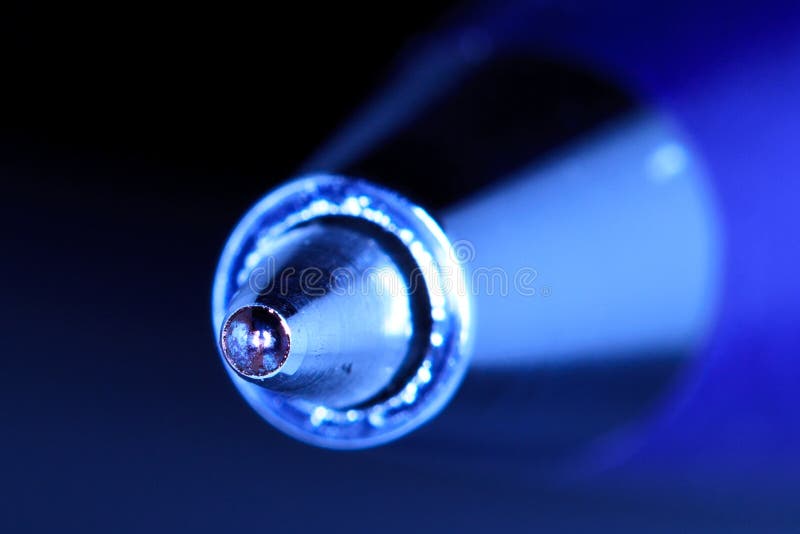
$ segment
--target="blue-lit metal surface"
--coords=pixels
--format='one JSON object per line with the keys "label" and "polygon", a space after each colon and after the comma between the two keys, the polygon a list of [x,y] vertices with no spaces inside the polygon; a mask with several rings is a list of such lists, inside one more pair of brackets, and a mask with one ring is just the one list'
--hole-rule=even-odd
{"label": "blue-lit metal surface", "polygon": [[[702,341],[708,330],[716,299],[720,249],[717,215],[708,194],[701,163],[675,127],[657,113],[644,113],[621,120],[575,143],[547,162],[527,169],[449,210],[443,217],[453,244],[440,235],[436,251],[450,263],[438,265],[426,284],[433,289],[422,313],[462,331],[446,335],[437,327],[430,334],[430,347],[450,346],[448,335],[477,338],[474,373],[517,373],[517,383],[526,374],[548,366],[566,370],[587,364],[613,366],[634,358],[640,366],[672,369]],[[314,385],[293,386],[294,397],[274,391],[275,387],[228,372],[253,407],[282,430],[312,443],[337,448],[358,448],[396,439],[429,419],[451,396],[455,383],[427,359],[411,383],[385,402],[356,407],[360,388],[382,389],[381,374],[357,382],[333,382],[327,371],[313,380],[343,391],[312,402]],[[399,237],[424,273],[434,270],[413,232],[363,194],[348,190],[340,200],[329,200],[331,185],[367,188],[322,175],[308,177],[270,195],[247,215],[225,248],[215,291],[215,328],[219,333],[227,308],[242,297],[231,297],[232,289],[245,287],[261,264],[291,245],[283,241],[288,229],[318,217],[346,215],[366,218]],[[358,343],[372,349],[360,358],[357,345],[316,343],[320,367],[330,368],[381,360],[381,354],[398,340],[369,320],[379,317],[376,306],[363,307],[363,296],[342,303],[335,313],[304,314],[299,324],[311,323],[308,336],[325,340],[333,330],[375,339]],[[606,431],[634,423],[671,384],[661,373],[640,373],[632,379],[652,391],[632,417],[622,414]],[[439,379],[448,383],[434,410],[420,410],[417,403],[429,381],[436,389]],[[453,320],[436,287],[438,283],[463,304],[459,316],[478,315],[478,321]],[[460,377],[468,366],[463,344],[451,347],[448,370]],[[357,327],[342,327],[334,317],[344,315],[370,330],[357,334]],[[291,348],[288,362],[300,359],[307,349]],[[544,423],[532,415],[520,423],[536,428]],[[524,413],[525,407],[516,403],[506,406],[508,413]],[[408,208],[421,219],[430,220],[419,208]],[[385,414],[405,423],[394,428]],[[520,430],[516,439],[533,441]],[[676,363],[664,367],[665,354]],[[313,249],[306,260],[314,267]],[[474,312],[466,310],[469,300],[474,302]],[[326,239],[338,242],[334,230]],[[427,378],[419,384],[419,372]]]}
{"label": "blue-lit metal surface", "polygon": [[[218,266],[213,293],[213,321],[218,341],[225,317],[237,290],[248,288],[254,270],[275,253],[273,245],[292,229],[313,221],[333,217],[361,219],[398,238],[408,250],[415,261],[415,273],[424,284],[428,300],[426,308],[432,319],[429,336],[418,364],[400,390],[388,397],[341,407],[311,401],[301,393],[291,398],[245,378],[226,365],[228,373],[241,393],[262,416],[286,433],[313,444],[340,449],[364,448],[387,442],[423,424],[443,407],[455,391],[466,371],[470,353],[470,309],[468,295],[457,289],[464,286],[462,266],[450,253],[450,243],[434,220],[422,209],[391,192],[369,184],[330,175],[312,175],[289,183],[266,196],[247,213],[228,240]],[[340,365],[326,353],[359,333],[356,326],[344,331],[334,331],[339,322],[330,314],[311,314],[310,337],[321,338],[333,337],[331,343],[317,349],[320,361]],[[353,323],[369,325],[371,318],[358,313],[377,313],[374,308],[365,310],[352,306],[337,312],[352,316]],[[380,347],[376,347],[375,354],[364,352],[365,363],[355,353],[346,358],[346,365],[360,368],[376,357]],[[388,343],[390,325],[377,332],[365,332],[360,335],[385,335]],[[400,298],[401,288],[382,288],[394,299]],[[421,291],[411,286],[408,291]],[[287,363],[293,359],[291,350]]]}

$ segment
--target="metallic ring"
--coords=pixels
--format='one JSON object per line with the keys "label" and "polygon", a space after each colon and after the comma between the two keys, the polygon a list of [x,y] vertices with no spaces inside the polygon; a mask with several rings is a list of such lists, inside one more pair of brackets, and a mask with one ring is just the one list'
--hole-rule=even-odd
{"label": "metallic ring", "polygon": [[447,404],[463,378],[469,362],[471,339],[471,308],[464,266],[453,253],[451,244],[441,228],[426,211],[391,191],[369,183],[326,174],[304,176],[286,184],[264,196],[241,220],[228,239],[217,267],[212,295],[212,320],[219,347],[221,328],[228,306],[237,290],[245,284],[252,269],[268,256],[270,242],[291,229],[321,217],[355,217],[376,225],[402,242],[415,262],[429,296],[431,319],[430,339],[416,369],[396,394],[347,409],[336,409],[268,390],[241,377],[226,364],[225,369],[241,394],[260,415],[283,432],[310,444],[335,449],[357,449],[380,445],[406,434],[432,418]]}

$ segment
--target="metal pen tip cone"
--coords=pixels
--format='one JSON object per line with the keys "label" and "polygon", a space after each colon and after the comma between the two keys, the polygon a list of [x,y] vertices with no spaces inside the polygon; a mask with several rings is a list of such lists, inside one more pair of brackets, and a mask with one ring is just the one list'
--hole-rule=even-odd
{"label": "metal pen tip cone", "polygon": [[339,448],[357,448],[381,444],[411,430],[434,416],[454,392],[463,375],[468,357],[470,309],[467,294],[454,289],[467,287],[463,266],[452,255],[450,242],[428,213],[389,190],[331,175],[316,175],[293,182],[265,197],[237,228],[226,246],[215,278],[214,315],[221,355],[232,381],[258,413],[286,432],[315,444]]}
{"label": "metal pen tip cone", "polygon": [[229,365],[239,374],[251,379],[267,378],[280,370],[288,358],[290,345],[289,327],[279,313],[267,306],[255,304],[244,306],[232,313],[222,328],[220,341],[223,354]]}
{"label": "metal pen tip cone", "polygon": [[232,299],[221,328],[220,347],[225,361],[238,376],[283,397],[339,409],[351,408],[392,393],[413,373],[427,344],[430,314],[427,291],[410,291],[412,262],[402,245],[370,224],[347,220],[329,220],[292,229],[269,241],[268,256],[252,269],[247,281]]}

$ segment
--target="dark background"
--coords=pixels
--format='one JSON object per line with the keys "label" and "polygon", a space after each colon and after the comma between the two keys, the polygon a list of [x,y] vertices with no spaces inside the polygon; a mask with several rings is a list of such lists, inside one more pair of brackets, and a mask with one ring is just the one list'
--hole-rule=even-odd
{"label": "dark background", "polygon": [[[3,343],[0,517],[3,531],[221,531],[231,528],[290,526],[298,529],[383,524],[390,510],[420,508],[459,487],[455,481],[437,481],[369,456],[326,452],[306,447],[272,430],[239,398],[218,360],[210,324],[209,296],[213,270],[226,236],[246,208],[276,183],[287,179],[303,161],[375,87],[401,47],[440,18],[446,3],[432,3],[412,9],[403,4],[300,6],[253,10],[216,6],[145,4],[138,3],[17,7],[3,21],[4,50],[2,124],[0,135],[0,212],[3,241]],[[491,490],[472,490],[460,492],[476,505],[490,496]],[[417,515],[403,513],[393,526],[415,524]],[[447,520],[464,526],[473,520],[463,516]]]}
{"label": "dark background", "polygon": [[672,495],[667,499],[541,483],[462,469],[430,469],[448,456],[447,448],[430,450],[419,464],[397,446],[357,453],[338,453],[309,448],[272,430],[239,398],[219,362],[210,325],[209,292],[217,257],[227,235],[242,213],[264,192],[290,176],[381,82],[395,57],[443,19],[452,2],[431,2],[411,8],[408,4],[263,6],[258,11],[222,4],[215,6],[136,3],[121,4],[9,6],[0,23],[4,43],[2,119],[0,126],[0,222],[4,260],[0,262],[4,369],[0,376],[2,426],[0,446],[0,527],[4,531],[225,531],[229,529],[392,531],[438,528],[446,531],[550,528],[671,531],[689,524],[696,529],[790,528],[787,503],[743,501],[722,492]]}
{"label": "dark background", "polygon": [[[56,157],[84,158],[84,165],[105,157],[107,164],[127,169],[139,179],[88,170],[77,173],[81,183],[113,182],[147,193],[187,195],[186,182],[191,182],[193,195],[221,196],[226,177],[259,179],[251,186],[243,184],[228,188],[249,201],[276,181],[291,175],[305,158],[327,138],[383,78],[396,54],[413,42],[415,34],[431,29],[454,2],[430,2],[413,8],[400,3],[369,7],[361,5],[276,7],[261,10],[229,7],[132,2],[128,4],[67,6],[15,6],[3,20],[5,45],[3,127],[4,144],[22,160],[44,150],[55,167]],[[170,169],[154,177],[153,168]],[[136,166],[148,166],[146,174]]]}

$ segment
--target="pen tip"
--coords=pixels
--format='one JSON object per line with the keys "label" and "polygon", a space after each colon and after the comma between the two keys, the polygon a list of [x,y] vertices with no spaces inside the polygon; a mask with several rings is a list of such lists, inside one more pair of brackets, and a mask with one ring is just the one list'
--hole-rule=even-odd
{"label": "pen tip", "polygon": [[290,341],[289,328],[279,313],[267,306],[256,304],[241,307],[229,316],[223,327],[220,341],[223,354],[230,366],[238,373],[250,379],[259,379],[269,377],[283,366],[289,355]]}

